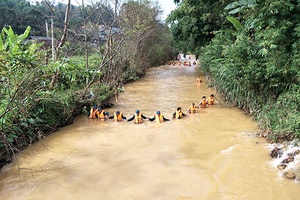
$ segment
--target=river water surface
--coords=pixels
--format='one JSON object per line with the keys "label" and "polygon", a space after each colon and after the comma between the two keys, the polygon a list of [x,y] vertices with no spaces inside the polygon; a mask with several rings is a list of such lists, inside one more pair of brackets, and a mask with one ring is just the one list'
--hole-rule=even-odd
{"label": "river water surface", "polygon": [[[130,200],[134,199],[157,200],[184,200],[188,199],[215,200],[298,200],[300,196],[300,188],[299,183],[286,179],[278,175],[278,171],[270,165],[270,156],[264,139],[256,137],[257,130],[255,122],[238,109],[219,105],[215,105],[204,109],[198,109],[196,114],[191,115],[179,120],[173,120],[159,124],[146,120],[144,124],[137,125],[132,122],[124,122],[116,123],[111,120],[103,122],[89,119],[84,115],[77,117],[74,124],[64,128],[50,135],[46,138],[23,151],[17,156],[16,161],[3,168],[0,175],[0,200],[50,200],[54,199],[79,200],[85,199],[92,200]],[[151,68],[145,77],[133,83],[127,84],[124,93],[120,94],[119,105],[106,110],[112,114],[116,109],[122,111],[127,118],[131,117],[138,108],[144,115],[152,117],[159,109],[166,118],[170,118],[176,107],[181,106],[185,112],[192,102],[198,103],[203,95],[208,96],[216,91],[212,88],[208,88],[203,76],[203,83],[198,84],[194,81],[199,73],[199,67],[162,66],[155,68]]]}

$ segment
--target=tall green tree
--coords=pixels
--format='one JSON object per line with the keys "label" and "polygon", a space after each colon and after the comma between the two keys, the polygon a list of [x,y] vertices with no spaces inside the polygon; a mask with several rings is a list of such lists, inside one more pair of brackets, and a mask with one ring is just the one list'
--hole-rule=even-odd
{"label": "tall green tree", "polygon": [[44,30],[45,18],[43,14],[43,13],[39,11],[36,7],[36,6],[31,5],[28,1],[24,0],[0,0],[0,28],[11,26],[13,29],[17,34],[21,34],[26,30],[27,26],[31,26],[31,34],[34,35],[41,35],[45,29]]}
{"label": "tall green tree", "polygon": [[178,4],[176,9],[171,12],[167,19],[167,23],[169,23],[171,27],[172,32],[177,45],[180,50],[185,53],[189,51],[194,52],[192,53],[199,52],[201,47],[202,47],[209,43],[215,35],[218,30],[228,27],[228,23],[226,19],[226,13],[223,9],[232,1],[226,0],[211,1],[207,0],[175,0],[174,2]]}
{"label": "tall green tree", "polygon": [[127,49],[126,50],[129,57],[129,61],[132,68],[137,69],[137,74],[143,74],[145,69],[150,66],[148,61],[147,63],[148,53],[153,51],[152,46],[148,42],[154,44],[154,39],[160,37],[155,33],[158,29],[157,24],[157,19],[159,12],[158,8],[154,6],[150,1],[128,1],[127,3],[123,4],[120,19],[122,20],[121,25],[122,30],[126,35],[126,41],[125,45]]}

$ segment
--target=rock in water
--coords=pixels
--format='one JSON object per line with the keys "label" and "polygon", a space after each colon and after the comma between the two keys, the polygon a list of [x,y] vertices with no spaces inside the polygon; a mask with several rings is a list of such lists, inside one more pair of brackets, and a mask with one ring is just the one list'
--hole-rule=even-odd
{"label": "rock in water", "polygon": [[292,170],[289,170],[284,173],[284,174],[287,178],[291,179],[295,179],[296,177],[295,171],[294,173]]}

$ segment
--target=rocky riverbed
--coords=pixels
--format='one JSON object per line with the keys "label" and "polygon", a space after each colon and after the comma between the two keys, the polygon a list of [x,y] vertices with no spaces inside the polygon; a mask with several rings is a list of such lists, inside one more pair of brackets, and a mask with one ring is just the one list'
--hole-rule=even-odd
{"label": "rocky riverbed", "polygon": [[294,179],[294,180],[299,182],[300,180],[300,143],[294,142],[287,142],[283,143],[276,143],[270,144],[266,147],[270,150],[270,156],[273,158],[271,162],[271,165],[277,168],[280,172],[280,176],[285,177],[290,179]]}

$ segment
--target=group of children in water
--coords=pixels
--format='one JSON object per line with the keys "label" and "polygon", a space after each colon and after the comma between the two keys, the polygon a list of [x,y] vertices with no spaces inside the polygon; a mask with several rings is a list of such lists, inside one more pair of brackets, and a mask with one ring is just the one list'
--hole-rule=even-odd
{"label": "group of children in water", "polygon": [[[135,114],[128,119],[123,115],[123,113],[117,110],[112,116],[109,116],[109,113],[104,110],[100,108],[97,108],[97,106],[93,106],[95,107],[92,107],[88,115],[90,119],[97,119],[103,121],[107,120],[108,119],[114,119],[116,123],[117,122],[126,121],[134,121],[134,123],[139,124],[143,123],[144,120],[147,119],[150,121],[155,121],[159,123],[166,121],[170,121],[170,119],[165,118],[161,112],[159,111],[158,110],[152,118],[145,116],[138,110],[135,111]],[[178,107],[171,117],[174,119],[179,119],[183,118],[183,117],[196,112],[196,108],[206,108],[208,104],[209,105],[215,105],[213,104],[217,103],[221,104],[216,100],[215,99],[215,95],[213,94],[212,93],[208,99],[204,95],[198,105],[195,105],[195,103],[192,103],[188,109],[185,114],[182,110],[181,107]],[[174,65],[178,64],[179,67],[182,63],[185,66],[197,65],[196,61],[190,62],[191,61],[180,62],[180,57],[179,57],[177,62],[173,62],[161,63],[163,64]],[[199,76],[196,80],[197,83],[202,83],[202,81],[200,77]],[[188,58],[191,59],[191,57]]]}
{"label": "group of children in water", "polygon": [[[153,117],[151,118],[143,115],[140,111],[141,110],[136,110],[134,115],[128,119],[123,115],[123,113],[117,110],[112,116],[109,116],[109,113],[102,109],[101,108],[97,108],[97,106],[93,106],[95,107],[92,107],[88,115],[90,119],[97,119],[103,121],[107,120],[108,119],[113,119],[117,122],[126,121],[134,121],[134,123],[139,124],[143,123],[144,120],[147,119],[150,121],[155,121],[159,123],[166,121],[170,121],[170,119],[165,118],[160,111],[157,111]],[[216,103],[220,103],[216,100],[215,99],[215,95],[213,94],[212,93],[208,99],[204,95],[198,105],[196,105],[193,102],[191,105],[185,113],[182,111],[181,107],[178,107],[171,117],[174,119],[179,119],[183,118],[183,117],[196,112],[196,108],[206,108],[208,104],[209,105],[213,105]]]}
{"label": "group of children in water", "polygon": [[[168,60],[167,65],[171,65],[175,66],[177,64],[179,66],[181,66],[181,64],[184,66],[190,66],[193,65],[191,64],[196,65],[196,61],[192,61],[194,62],[192,63],[189,61],[180,62],[179,60],[178,62],[172,61],[174,62],[169,61]],[[161,63],[164,64],[166,63]]]}

